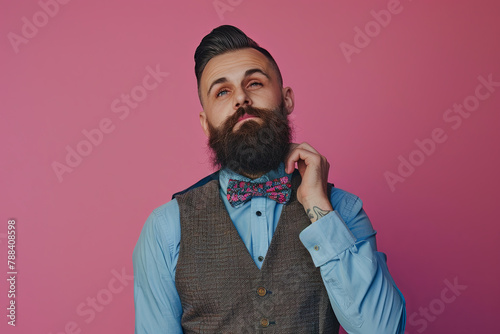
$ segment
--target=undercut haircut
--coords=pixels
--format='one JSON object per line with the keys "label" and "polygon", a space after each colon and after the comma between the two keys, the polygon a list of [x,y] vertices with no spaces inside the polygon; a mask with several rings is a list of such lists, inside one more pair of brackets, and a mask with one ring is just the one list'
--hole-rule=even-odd
{"label": "undercut haircut", "polygon": [[197,81],[199,95],[200,82],[203,71],[208,62],[214,57],[232,51],[248,48],[252,48],[257,50],[263,54],[271,63],[275,70],[278,76],[279,84],[283,87],[283,82],[280,70],[274,59],[268,51],[261,47],[238,28],[230,25],[223,25],[214,29],[207,35],[203,38],[196,50],[194,55],[195,65],[195,73]]}

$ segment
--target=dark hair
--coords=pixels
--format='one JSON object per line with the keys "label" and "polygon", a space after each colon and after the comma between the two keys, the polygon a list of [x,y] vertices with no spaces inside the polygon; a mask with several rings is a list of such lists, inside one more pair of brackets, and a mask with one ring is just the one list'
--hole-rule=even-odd
{"label": "dark hair", "polygon": [[282,77],[278,66],[274,59],[268,51],[260,46],[239,29],[230,25],[223,25],[214,29],[207,35],[203,38],[196,50],[194,55],[195,65],[195,72],[197,80],[198,88],[200,87],[200,82],[203,70],[208,62],[214,57],[225,53],[231,51],[247,48],[254,48],[268,58],[278,74],[278,79],[280,84],[283,85]]}

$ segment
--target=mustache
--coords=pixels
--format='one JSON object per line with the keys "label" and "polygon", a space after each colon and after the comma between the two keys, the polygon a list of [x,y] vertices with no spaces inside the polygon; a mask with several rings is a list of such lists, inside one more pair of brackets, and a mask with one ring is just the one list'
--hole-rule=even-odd
{"label": "mustache", "polygon": [[255,108],[251,106],[247,106],[245,107],[239,107],[233,115],[232,115],[225,121],[224,128],[228,129],[232,129],[238,122],[240,118],[244,116],[245,114],[258,117],[263,119],[265,120],[269,118],[268,114],[272,113],[272,110]]}

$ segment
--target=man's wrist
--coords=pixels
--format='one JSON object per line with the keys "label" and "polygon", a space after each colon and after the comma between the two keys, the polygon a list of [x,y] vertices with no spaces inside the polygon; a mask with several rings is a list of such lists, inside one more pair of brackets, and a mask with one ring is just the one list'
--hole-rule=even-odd
{"label": "man's wrist", "polygon": [[303,206],[308,216],[312,223],[313,223],[329,213],[329,212],[333,211],[331,204],[326,198],[316,199],[310,200],[304,203]]}

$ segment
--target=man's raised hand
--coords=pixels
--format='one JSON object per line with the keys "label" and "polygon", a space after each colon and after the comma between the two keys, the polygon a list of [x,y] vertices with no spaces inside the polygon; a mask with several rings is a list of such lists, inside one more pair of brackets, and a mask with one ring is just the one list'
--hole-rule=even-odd
{"label": "man's raised hand", "polygon": [[312,222],[314,222],[333,210],[328,197],[327,192],[328,173],[330,165],[325,157],[323,156],[310,145],[305,142],[301,144],[291,143],[289,154],[285,160],[285,172],[292,173],[295,167],[295,163],[297,163],[297,168],[302,178],[301,184],[297,190],[297,200],[301,203]]}

